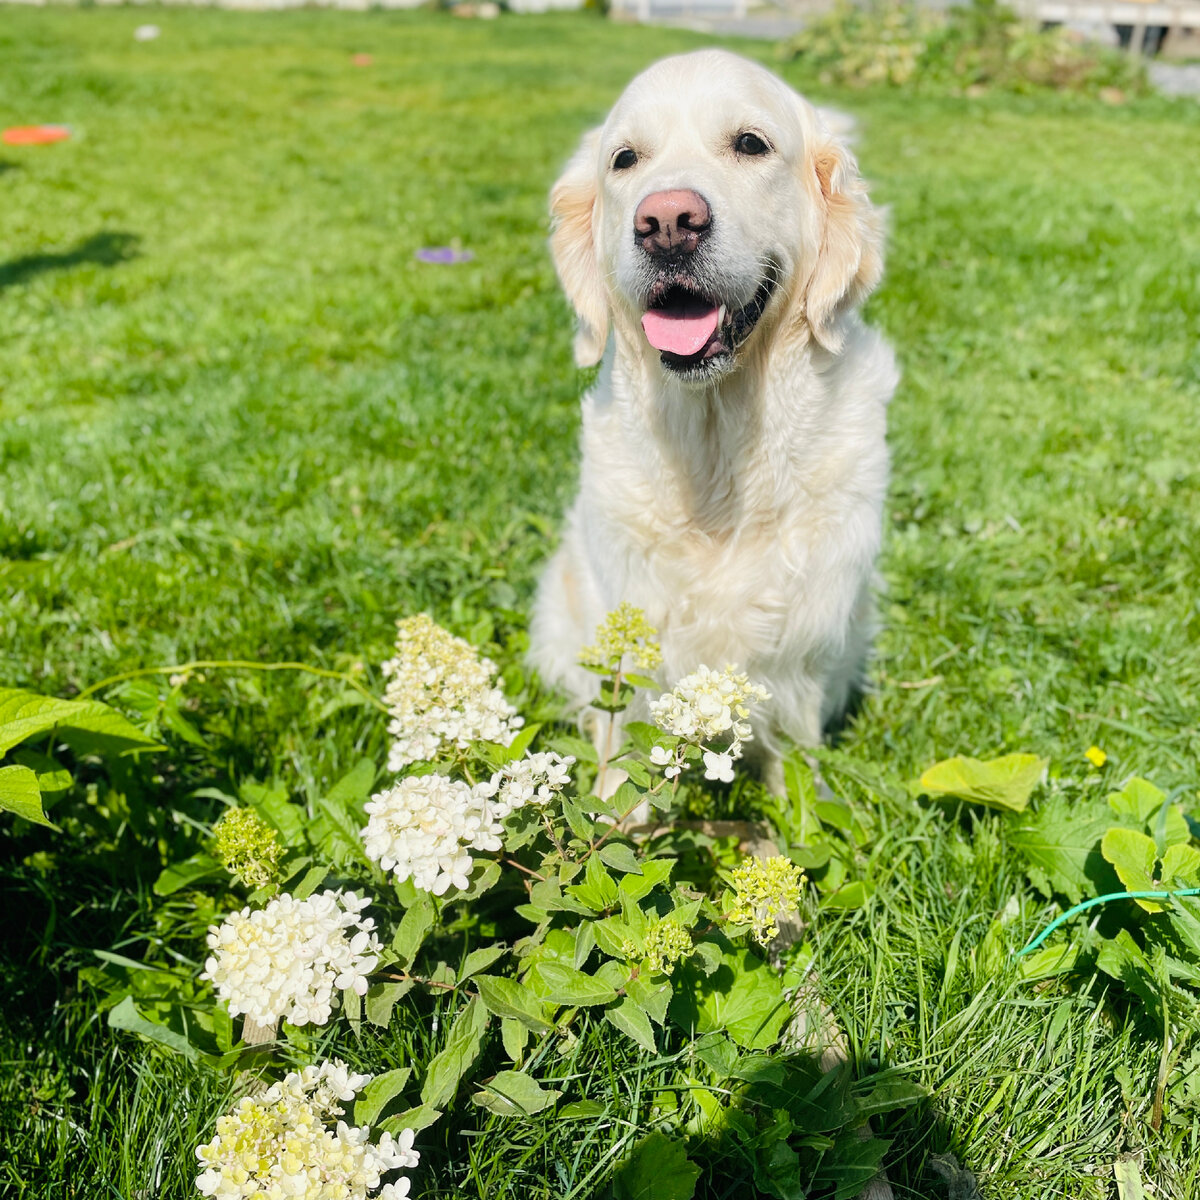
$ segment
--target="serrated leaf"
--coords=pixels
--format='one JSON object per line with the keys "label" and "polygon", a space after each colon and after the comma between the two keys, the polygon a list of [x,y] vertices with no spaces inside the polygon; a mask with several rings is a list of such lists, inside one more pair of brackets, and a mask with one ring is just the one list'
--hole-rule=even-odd
{"label": "serrated leaf", "polygon": [[537,964],[535,969],[546,986],[546,997],[557,1004],[576,1006],[591,1006],[607,1004],[617,997],[615,989],[595,977],[559,962],[543,962]]}
{"label": "serrated leaf", "polygon": [[695,1046],[695,1055],[722,1080],[730,1076],[738,1062],[739,1052],[724,1034],[709,1034],[699,1040]]}
{"label": "serrated leaf", "polygon": [[1168,847],[1162,856],[1161,863],[1160,877],[1166,888],[1178,888],[1181,884],[1185,887],[1195,887],[1200,879],[1200,849],[1189,845],[1175,844]]}
{"label": "serrated leaf", "polygon": [[652,1055],[657,1053],[657,1049],[653,1029],[648,1015],[629,995],[604,1011],[604,1019]]}
{"label": "serrated leaf", "polygon": [[686,964],[677,969],[673,977],[674,995],[669,1009],[672,1020],[686,1032],[726,1032],[738,1045],[750,1050],[765,1050],[774,1045],[789,1014],[778,972],[748,949],[725,951],[716,971],[707,976]]}
{"label": "serrated leaf", "polygon": [[626,994],[639,1005],[655,1023],[661,1025],[665,1024],[669,1004],[673,994],[672,986],[669,979],[658,979],[653,982],[645,976],[640,975],[629,980],[625,985]]}
{"label": "serrated leaf", "polygon": [[221,863],[210,855],[200,853],[165,868],[160,874],[151,888],[155,894],[161,896],[170,895],[199,880],[209,878],[223,873],[224,869]]}
{"label": "serrated leaf", "polygon": [[592,855],[587,862],[583,883],[571,885],[564,890],[593,911],[599,912],[609,908],[616,903],[618,895],[617,886],[597,855]]}
{"label": "serrated leaf", "polygon": [[586,963],[596,942],[595,922],[589,920],[581,923],[577,931],[573,959],[573,966],[577,969],[582,969]]}
{"label": "serrated leaf", "polygon": [[582,804],[571,798],[563,798],[561,804],[563,815],[572,833],[577,837],[585,841],[590,841],[597,828],[595,821],[590,817]]}
{"label": "serrated leaf", "polygon": [[642,875],[642,869],[632,846],[624,843],[609,841],[600,846],[597,853],[606,865],[627,874]]}
{"label": "serrated leaf", "polygon": [[562,1094],[560,1090],[544,1088],[527,1073],[515,1071],[501,1071],[485,1087],[471,1097],[472,1102],[498,1115],[507,1116],[533,1115],[554,1104]]}
{"label": "serrated leaf", "polygon": [[614,1174],[613,1193],[614,1200],[692,1200],[701,1169],[688,1160],[684,1144],[655,1130],[637,1143],[629,1156]]}
{"label": "serrated leaf", "polygon": [[920,775],[919,786],[924,793],[936,796],[948,796],[1011,812],[1023,812],[1027,807],[1031,793],[1048,765],[1048,760],[1029,754],[1010,754],[993,760],[983,761],[962,755],[936,764]]}
{"label": "serrated leaf", "polygon": [[1094,894],[1105,889],[1097,886],[1111,873],[1099,851],[1099,842],[1112,821],[1105,804],[1070,804],[1063,796],[1053,796],[1031,814],[1027,813],[1006,824],[1005,835],[1010,847],[1028,859],[1030,877],[1048,897],[1057,891],[1077,904],[1085,893]]}
{"label": "serrated leaf", "polygon": [[370,985],[364,998],[365,1016],[370,1023],[384,1029],[389,1025],[394,1005],[415,986],[413,980],[399,980],[375,983]]}
{"label": "serrated leaf", "polygon": [[390,1133],[397,1138],[404,1130],[409,1129],[418,1132],[432,1125],[443,1115],[442,1111],[432,1108],[427,1105],[420,1105],[386,1119],[377,1127],[377,1131]]}
{"label": "serrated leaf", "polygon": [[639,901],[660,885],[668,882],[676,864],[676,859],[644,859],[640,862],[641,874],[627,874],[622,877],[618,885],[620,892],[632,900]]}
{"label": "serrated leaf", "polygon": [[478,997],[473,997],[455,1019],[445,1047],[430,1063],[421,1093],[422,1104],[430,1108],[442,1108],[452,1100],[463,1077],[478,1057],[489,1015]]}
{"label": "serrated leaf", "polygon": [[899,1077],[871,1081],[870,1090],[856,1097],[856,1114],[864,1119],[880,1114],[911,1106],[927,1098],[930,1094],[929,1090],[917,1082]]}
{"label": "serrated leaf", "polygon": [[373,760],[364,757],[360,759],[350,771],[339,779],[329,790],[326,798],[341,805],[355,805],[367,798],[378,774],[378,769]]}
{"label": "serrated leaf", "polygon": [[413,901],[406,910],[394,934],[391,947],[396,954],[402,968],[407,969],[414,961],[426,937],[433,926],[436,916],[436,911],[432,898],[427,892],[419,891]]}
{"label": "serrated leaf", "polygon": [[540,1035],[552,1029],[552,1021],[547,1011],[547,1004],[530,989],[518,981],[502,977],[482,975],[475,978],[475,985],[479,988],[480,996],[488,1011],[500,1017],[507,1017],[518,1021],[533,1032]]}
{"label": "serrated leaf", "polygon": [[22,689],[0,688],[0,755],[26,739],[55,730],[73,730],[94,735],[117,752],[139,749],[159,748],[159,743],[145,734],[109,705],[93,700],[76,701],[44,696]]}
{"label": "serrated leaf", "polygon": [[411,1073],[411,1069],[407,1067],[393,1069],[373,1077],[358,1095],[354,1102],[353,1116],[356,1125],[375,1125],[388,1103],[401,1093]]}
{"label": "serrated leaf", "polygon": [[700,940],[695,942],[692,959],[704,974],[710,975],[719,967],[723,951],[719,945],[709,941]]}
{"label": "serrated leaf", "polygon": [[26,767],[34,771],[37,776],[37,783],[43,799],[59,797],[69,790],[73,783],[73,778],[70,772],[50,756],[25,748],[13,752],[12,759],[15,764]]}
{"label": "serrated leaf", "polygon": [[54,829],[59,829],[45,815],[36,773],[28,767],[14,765],[0,768],[0,811],[7,811],[29,822]]}

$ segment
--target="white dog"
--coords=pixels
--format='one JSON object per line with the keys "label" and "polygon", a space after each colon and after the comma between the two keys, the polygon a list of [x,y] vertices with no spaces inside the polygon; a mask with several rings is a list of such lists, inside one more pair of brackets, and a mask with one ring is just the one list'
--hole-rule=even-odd
{"label": "white dog", "polygon": [[873,626],[872,588],[887,480],[886,407],[898,380],[892,351],[856,314],[882,272],[882,218],[868,201],[853,158],[812,106],[766,69],[730,53],[708,50],[660,61],[631,82],[600,129],[587,134],[551,194],[552,250],[561,282],[579,317],[575,358],[583,366],[603,361],[596,386],[583,403],[581,486],[561,544],[541,580],[532,626],[532,662],[581,706],[596,694],[597,679],[576,664],[606,613],[625,600],[641,607],[661,634],[664,684],[705,665],[737,664],[772,694],[754,730],[767,781],[777,787],[780,735],[813,746],[859,687]]}

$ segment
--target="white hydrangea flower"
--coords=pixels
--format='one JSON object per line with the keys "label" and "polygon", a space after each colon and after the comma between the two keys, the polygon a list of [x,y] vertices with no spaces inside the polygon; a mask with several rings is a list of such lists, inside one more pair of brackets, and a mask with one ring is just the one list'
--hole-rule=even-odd
{"label": "white hydrangea flower", "polygon": [[703,753],[703,759],[705,766],[705,778],[728,783],[733,781],[734,776],[733,765],[733,756],[729,753],[716,753],[705,749]]}
{"label": "white hydrangea flower", "polygon": [[388,729],[394,740],[389,753],[388,768],[394,772],[415,761],[433,761],[449,747],[466,748],[470,742],[479,739],[508,745],[523,722],[494,681],[498,668],[467,642],[448,633],[423,613],[399,621],[394,657],[382,664],[382,672],[389,681],[384,697],[392,717]]}
{"label": "white hydrangea flower", "polygon": [[391,788],[372,797],[364,807],[370,819],[361,833],[367,855],[385,870],[393,871],[401,882],[411,877],[416,887],[442,896],[451,886],[466,889],[473,863],[470,851],[493,851],[501,849],[499,822],[489,808],[495,789],[489,781],[473,786],[439,774],[404,778]]}
{"label": "white hydrangea flower", "polygon": [[222,1200],[262,1197],[274,1200],[303,1196],[306,1200],[364,1200],[374,1193],[378,1200],[404,1200],[410,1188],[407,1177],[383,1184],[383,1173],[417,1167],[420,1155],[413,1149],[414,1131],[405,1129],[398,1138],[385,1133],[377,1144],[370,1143],[368,1126],[354,1127],[339,1119],[343,1111],[338,1101],[351,1101],[372,1077],[349,1072],[344,1063],[334,1060],[288,1075],[259,1096],[242,1098],[234,1110],[217,1119],[215,1139],[195,1151],[203,1170],[195,1182],[202,1195]]}
{"label": "white hydrangea flower", "polygon": [[376,968],[382,947],[374,932],[374,919],[360,916],[370,901],[351,892],[328,891],[299,901],[285,892],[260,910],[244,908],[208,930],[207,943],[211,951],[201,978],[213,982],[220,997],[227,1002],[231,1015],[245,1014],[260,1024],[270,1025],[282,1017],[297,1026],[328,1023],[337,991],[353,990],[359,995],[366,994],[369,973]]}
{"label": "white hydrangea flower", "polygon": [[510,763],[492,777],[491,784],[496,792],[488,807],[492,820],[501,821],[512,812],[530,803],[544,805],[553,801],[570,780],[570,769],[576,761],[573,756],[560,756],[552,752],[541,752],[526,755],[523,759]]}

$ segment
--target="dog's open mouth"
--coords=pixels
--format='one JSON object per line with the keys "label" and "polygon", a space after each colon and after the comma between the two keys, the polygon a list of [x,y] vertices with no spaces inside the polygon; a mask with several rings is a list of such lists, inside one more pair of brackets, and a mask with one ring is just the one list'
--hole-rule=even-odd
{"label": "dog's open mouth", "polygon": [[731,311],[726,304],[677,282],[656,285],[651,291],[650,305],[642,317],[642,327],[649,344],[659,352],[664,366],[681,374],[714,366],[723,358],[728,358],[746,338],[760,319],[774,289],[774,272],[768,272],[750,304]]}

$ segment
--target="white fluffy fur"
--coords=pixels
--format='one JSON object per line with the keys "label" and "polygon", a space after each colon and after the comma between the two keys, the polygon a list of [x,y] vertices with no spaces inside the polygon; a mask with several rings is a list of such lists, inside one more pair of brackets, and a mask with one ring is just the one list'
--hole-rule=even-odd
{"label": "white fluffy fur", "polygon": [[[552,192],[552,248],[562,284],[580,319],[575,351],[582,365],[603,360],[596,386],[583,402],[582,479],[562,540],[541,581],[532,624],[532,662],[581,706],[595,694],[597,679],[577,666],[577,655],[606,613],[624,599],[643,608],[662,636],[664,685],[703,664],[738,664],[773,694],[756,726],[756,744],[770,779],[783,734],[804,746],[818,743],[825,723],[842,709],[859,678],[872,633],[872,588],[888,471],[884,417],[897,377],[891,349],[856,313],[882,271],[882,219],[867,200],[853,157],[812,106],[767,70],[731,53],[710,50],[663,60],[632,81],[601,128],[588,134]],[[668,372],[642,332],[633,213],[643,196],[670,188],[692,188],[708,200],[713,214],[711,246],[730,309],[750,301],[770,259],[780,281],[766,311],[723,376],[691,384]],[[748,129],[769,140],[772,154],[746,159],[732,152],[733,139]],[[634,169],[613,171],[612,157],[625,146],[639,154]]]}

